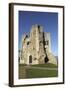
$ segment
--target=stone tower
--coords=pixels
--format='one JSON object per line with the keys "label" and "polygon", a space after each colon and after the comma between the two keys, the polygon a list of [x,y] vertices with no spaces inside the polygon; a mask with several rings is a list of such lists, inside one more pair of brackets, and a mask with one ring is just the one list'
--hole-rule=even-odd
{"label": "stone tower", "polygon": [[35,24],[37,25],[33,25],[30,31],[30,34],[28,35],[24,35],[22,38],[22,51],[21,49],[22,52],[21,57],[22,57],[20,61],[20,63],[31,65],[33,64],[37,64],[52,63],[57,64],[56,60],[54,56],[53,54],[52,56],[51,49],[51,42],[50,33],[44,32],[43,31],[43,27],[39,25]]}
{"label": "stone tower", "polygon": [[45,54],[43,40],[43,30],[42,26],[38,25],[33,25],[31,31],[30,36],[32,44],[32,47],[34,51],[33,50],[34,56],[33,57],[35,58],[33,59],[39,63],[44,63]]}

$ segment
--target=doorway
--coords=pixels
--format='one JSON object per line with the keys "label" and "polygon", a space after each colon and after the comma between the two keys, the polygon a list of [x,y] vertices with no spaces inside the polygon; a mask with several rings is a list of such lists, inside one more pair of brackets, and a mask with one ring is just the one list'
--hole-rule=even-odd
{"label": "doorway", "polygon": [[32,55],[30,55],[29,58],[29,64],[33,63],[32,62]]}
{"label": "doorway", "polygon": [[47,54],[44,60],[44,61],[46,64],[49,60],[47,56]]}

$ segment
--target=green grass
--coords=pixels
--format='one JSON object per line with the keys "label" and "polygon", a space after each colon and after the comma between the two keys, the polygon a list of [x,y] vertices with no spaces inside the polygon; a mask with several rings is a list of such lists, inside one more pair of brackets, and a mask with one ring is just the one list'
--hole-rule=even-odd
{"label": "green grass", "polygon": [[[45,63],[47,64],[39,64],[31,65],[29,66],[38,67],[48,67],[52,68],[56,68],[59,67],[55,65],[50,63]],[[28,66],[25,64],[19,64],[20,67],[24,66]]]}
{"label": "green grass", "polygon": [[26,70],[27,76],[27,78],[34,78],[47,77],[57,77],[58,76],[58,72],[55,70],[44,70],[32,69],[28,69]]}
{"label": "green grass", "polygon": [[30,66],[39,67],[48,67],[53,68],[57,68],[57,66],[53,64],[49,63],[45,63],[47,64],[42,64],[32,65]]}
{"label": "green grass", "polygon": [[[22,78],[41,78],[41,77],[57,77],[58,76],[58,71],[57,70],[41,70],[41,69],[34,69],[34,68],[25,68],[24,66],[26,66],[26,64],[19,64],[19,79],[22,79]],[[47,63],[47,64],[37,64],[37,65],[30,65],[30,67],[42,67],[43,68],[43,67],[46,67],[46,68],[57,68],[57,66],[53,64]],[[25,72],[24,71],[25,70]],[[23,72],[24,72],[24,73]],[[25,74],[24,74],[25,73]],[[25,75],[25,76],[24,76]]]}
{"label": "green grass", "polygon": [[26,69],[23,67],[26,65],[21,66],[23,65],[19,65],[19,78],[23,78],[22,79],[26,78]]}

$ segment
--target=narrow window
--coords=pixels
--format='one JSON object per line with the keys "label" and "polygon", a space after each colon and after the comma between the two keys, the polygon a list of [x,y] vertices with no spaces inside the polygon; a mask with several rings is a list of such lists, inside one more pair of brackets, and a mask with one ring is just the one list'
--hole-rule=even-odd
{"label": "narrow window", "polygon": [[38,25],[38,28],[40,34],[40,25]]}
{"label": "narrow window", "polygon": [[29,45],[29,42],[27,42],[27,45]]}
{"label": "narrow window", "polygon": [[45,41],[45,45],[48,45],[48,41]]}

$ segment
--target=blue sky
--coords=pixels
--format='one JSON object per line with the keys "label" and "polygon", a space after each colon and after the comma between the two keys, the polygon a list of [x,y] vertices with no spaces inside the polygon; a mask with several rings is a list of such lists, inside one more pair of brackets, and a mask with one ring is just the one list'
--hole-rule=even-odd
{"label": "blue sky", "polygon": [[58,13],[46,12],[39,12],[25,11],[19,11],[19,45],[18,45],[20,49],[22,45],[21,39],[22,41],[22,35],[24,34],[28,34],[28,32],[30,32],[32,25],[38,24],[43,26],[43,31],[48,32],[50,32],[51,36],[51,44],[52,46],[51,47],[53,54],[57,56],[58,54]]}

